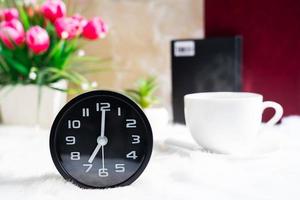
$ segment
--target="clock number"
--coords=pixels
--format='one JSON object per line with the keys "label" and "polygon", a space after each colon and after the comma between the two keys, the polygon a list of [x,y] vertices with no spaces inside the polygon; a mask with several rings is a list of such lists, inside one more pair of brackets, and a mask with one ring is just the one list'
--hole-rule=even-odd
{"label": "clock number", "polygon": [[85,117],[89,117],[89,108],[83,108],[82,111],[82,116]]}
{"label": "clock number", "polygon": [[135,160],[135,158],[136,160],[138,156],[136,155],[136,151],[132,151],[125,156],[128,158],[130,158]]}
{"label": "clock number", "polygon": [[96,103],[96,111],[110,111],[110,103]]}
{"label": "clock number", "polygon": [[75,145],[76,141],[76,140],[75,136],[68,136],[64,139],[66,140],[66,145]]}
{"label": "clock number", "polygon": [[79,129],[81,125],[81,122],[78,120],[68,120],[68,129],[73,129],[71,128],[75,129]]}
{"label": "clock number", "polygon": [[85,173],[88,173],[91,169],[93,165],[91,164],[83,164],[84,167],[88,167],[87,168],[85,171]]}
{"label": "clock number", "polygon": [[108,174],[108,169],[106,168],[101,168],[100,170],[99,168],[98,175],[101,177],[106,177],[110,174]]}
{"label": "clock number", "polygon": [[71,152],[71,158],[70,156],[71,160],[80,160],[80,152]]}
{"label": "clock number", "polygon": [[125,172],[125,164],[115,164],[115,172],[121,173]]}
{"label": "clock number", "polygon": [[140,142],[140,136],[138,135],[132,135],[132,141],[133,139],[132,144],[139,144]]}
{"label": "clock number", "polygon": [[136,128],[136,120],[134,119],[126,119],[127,124],[126,122],[126,128]]}

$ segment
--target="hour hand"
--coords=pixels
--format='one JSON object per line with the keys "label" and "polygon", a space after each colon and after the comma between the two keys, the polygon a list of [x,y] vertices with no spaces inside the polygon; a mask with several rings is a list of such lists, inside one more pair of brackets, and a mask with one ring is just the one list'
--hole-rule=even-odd
{"label": "hour hand", "polygon": [[88,161],[88,163],[92,163],[94,159],[99,151],[102,145],[98,143],[95,149],[90,157]]}
{"label": "hour hand", "polygon": [[101,147],[106,145],[108,142],[107,138],[105,137],[106,136],[102,137],[101,136],[97,138],[97,145],[93,152],[88,161],[88,163],[92,163],[95,158]]}

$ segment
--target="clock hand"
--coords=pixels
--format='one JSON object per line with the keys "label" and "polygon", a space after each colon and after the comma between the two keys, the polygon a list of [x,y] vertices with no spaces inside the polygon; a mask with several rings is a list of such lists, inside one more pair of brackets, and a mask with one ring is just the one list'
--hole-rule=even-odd
{"label": "clock hand", "polygon": [[101,110],[101,133],[102,134],[99,136],[103,138],[105,133],[105,110]]}
{"label": "clock hand", "polygon": [[[104,134],[105,132],[105,110],[101,110],[101,131],[100,135],[97,139],[97,143],[98,143],[96,147],[93,152],[88,161],[90,163],[92,163],[100,149],[102,146],[102,158],[103,158],[104,157],[103,150],[104,150],[103,146],[107,144],[108,141]],[[102,160],[103,166],[104,164],[104,160],[102,159]]]}
{"label": "clock hand", "polygon": [[101,145],[99,142],[93,152],[88,161],[90,163],[92,163],[94,159],[99,151],[102,145]]}
{"label": "clock hand", "polygon": [[105,162],[104,155],[104,146],[102,146],[102,169],[104,169],[104,160]]}
{"label": "clock hand", "polygon": [[[100,149],[102,146],[102,153],[103,151],[103,147],[108,143],[108,139],[104,136],[104,137],[99,136],[97,139],[97,143],[98,143],[96,147],[93,152],[88,161],[90,163],[92,163]],[[102,154],[103,156],[103,153]]]}
{"label": "clock hand", "polygon": [[[101,125],[101,137],[104,137],[105,127],[105,110],[102,110]],[[104,146],[102,146],[102,153],[101,151],[102,155],[102,170],[104,167]]]}

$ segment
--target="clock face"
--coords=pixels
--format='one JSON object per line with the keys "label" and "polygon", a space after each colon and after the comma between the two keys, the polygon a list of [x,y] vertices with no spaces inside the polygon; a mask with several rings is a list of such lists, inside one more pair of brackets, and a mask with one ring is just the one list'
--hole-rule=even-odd
{"label": "clock face", "polygon": [[89,188],[104,188],[128,185],[138,178],[145,168],[151,156],[153,139],[150,125],[146,117],[140,108],[132,101],[128,98],[118,93],[106,91],[94,91],[79,96],[69,102],[60,112],[56,118],[51,129],[50,144],[51,154],[55,165],[63,177],[82,187]]}

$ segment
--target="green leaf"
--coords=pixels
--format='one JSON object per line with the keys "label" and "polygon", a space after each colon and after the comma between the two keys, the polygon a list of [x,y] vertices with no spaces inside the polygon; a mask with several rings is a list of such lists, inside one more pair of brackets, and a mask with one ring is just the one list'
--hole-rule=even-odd
{"label": "green leaf", "polygon": [[158,103],[158,99],[153,95],[156,90],[157,90],[158,86],[154,77],[151,77],[147,79],[142,79],[137,82],[137,88],[135,89],[129,89],[125,91],[126,93],[127,94],[143,108],[147,108],[152,106],[154,104]]}
{"label": "green leaf", "polygon": [[80,70],[76,70],[78,73],[83,74],[88,74],[95,73],[106,72],[111,70],[112,69],[108,67],[106,68],[100,68],[90,69],[85,66],[84,68]]}
{"label": "green leaf", "polygon": [[78,43],[77,39],[72,39],[74,40],[68,41],[65,43],[65,53],[67,54],[74,53],[77,49]]}
{"label": "green leaf", "polygon": [[126,89],[125,94],[129,97],[139,105],[141,105],[141,98],[140,96],[137,92],[133,91],[127,90]]}
{"label": "green leaf", "polygon": [[0,48],[0,54],[4,56],[5,58],[7,56],[12,57],[13,55],[13,53],[10,49],[6,48],[6,47],[2,42],[0,39],[0,45],[1,43]]}
{"label": "green leaf", "polygon": [[25,76],[27,76],[29,73],[29,69],[20,63],[13,59],[9,57],[7,57],[5,58],[7,63],[13,68],[21,74]]}
{"label": "green leaf", "polygon": [[30,27],[30,22],[27,14],[22,5],[18,6],[17,7],[17,8],[19,12],[20,19],[23,25],[25,30],[28,30]]}
{"label": "green leaf", "polygon": [[55,57],[59,57],[57,55],[61,53],[63,46],[65,42],[65,40],[60,40],[59,42],[55,44],[48,55],[46,59],[46,62],[48,62],[52,59],[56,60],[55,59]]}
{"label": "green leaf", "polygon": [[4,58],[0,55],[0,65],[3,71],[3,72],[8,73],[9,71],[9,67]]}
{"label": "green leaf", "polygon": [[78,73],[64,70],[59,69],[52,67],[51,68],[47,68],[39,73],[38,76],[37,84],[42,85],[46,85],[52,83],[53,80],[57,81],[63,79],[69,80],[70,82],[75,84],[79,86],[81,86],[81,84],[85,82],[88,83],[87,79],[86,79]]}
{"label": "green leaf", "polygon": [[27,68],[30,68],[31,62],[30,58],[28,54],[29,50],[28,50],[27,46],[22,47],[17,48],[13,51],[14,57],[14,59],[18,61],[18,62],[24,64],[22,65],[27,66]]}

